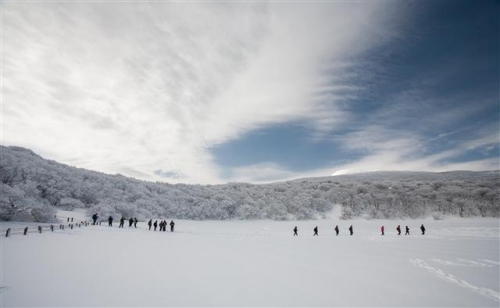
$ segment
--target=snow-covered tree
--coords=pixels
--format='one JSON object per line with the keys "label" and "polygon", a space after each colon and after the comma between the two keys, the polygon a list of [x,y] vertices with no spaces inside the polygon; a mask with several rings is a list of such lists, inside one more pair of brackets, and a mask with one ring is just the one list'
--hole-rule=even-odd
{"label": "snow-covered tree", "polygon": [[372,218],[417,218],[429,215],[484,216],[499,217],[500,171],[480,172],[448,172],[444,173],[404,172],[381,172],[308,179],[261,185],[245,183],[231,183],[224,185],[193,185],[144,182],[119,175],[111,175],[75,168],[44,159],[29,150],[16,147],[2,147],[0,163],[0,220],[23,220],[50,221],[56,208],[66,209],[87,208],[89,216],[97,212],[102,220],[111,215],[115,217],[136,217],[141,220],[155,218],[218,219],[313,219],[324,216],[337,204],[342,207],[342,219],[361,217]]}

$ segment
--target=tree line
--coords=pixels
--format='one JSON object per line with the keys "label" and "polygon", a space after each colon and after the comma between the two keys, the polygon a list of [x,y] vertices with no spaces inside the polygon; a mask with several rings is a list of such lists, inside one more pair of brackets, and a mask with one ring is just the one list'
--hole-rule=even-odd
{"label": "tree line", "polygon": [[381,172],[306,179],[267,184],[231,183],[220,185],[189,185],[141,181],[120,175],[110,175],[77,168],[44,159],[28,149],[1,146],[0,173],[0,221],[26,221],[51,222],[57,209],[72,210],[79,208],[87,209],[89,214],[96,213],[107,216],[137,217],[140,221],[150,217],[170,217],[180,219],[206,220],[247,219],[300,220],[324,218],[336,206],[341,206],[341,219],[364,217],[368,219],[387,218],[419,218],[433,215],[437,220],[446,215],[465,217],[499,217],[500,171],[470,172],[463,171],[440,173],[410,172]]}

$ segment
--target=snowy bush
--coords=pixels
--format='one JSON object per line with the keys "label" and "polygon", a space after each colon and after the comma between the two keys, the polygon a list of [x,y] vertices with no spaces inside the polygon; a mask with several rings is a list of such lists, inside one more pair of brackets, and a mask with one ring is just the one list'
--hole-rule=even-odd
{"label": "snowy bush", "polygon": [[443,220],[444,218],[444,217],[443,213],[438,212],[436,213],[432,213],[432,215],[431,215],[434,220]]}

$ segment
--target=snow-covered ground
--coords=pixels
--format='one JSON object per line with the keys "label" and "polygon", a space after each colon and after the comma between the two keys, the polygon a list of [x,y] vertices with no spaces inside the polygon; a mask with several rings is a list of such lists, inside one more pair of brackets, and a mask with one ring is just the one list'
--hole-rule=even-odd
{"label": "snow-covered ground", "polygon": [[[326,220],[289,222],[263,221],[176,221],[175,233],[148,231],[146,222],[140,222],[137,229],[127,227],[119,229],[116,219],[113,228],[104,225],[38,234],[16,235],[1,238],[1,260],[0,307],[147,306],[438,306],[499,307],[499,219],[462,219],[399,221],[364,220],[340,221],[334,217]],[[397,235],[395,229],[398,224],[411,227],[411,236]],[[418,230],[421,223],[425,224],[428,232],[423,237]],[[334,236],[333,227],[338,224],[341,230],[340,236]],[[354,236],[349,236],[347,229],[351,223],[354,227]],[[312,237],[314,226],[319,227],[319,237]],[[387,234],[381,237],[379,229],[384,224]],[[295,224],[299,230],[299,237],[292,236]],[[0,228],[4,230],[13,224],[1,223]]]}

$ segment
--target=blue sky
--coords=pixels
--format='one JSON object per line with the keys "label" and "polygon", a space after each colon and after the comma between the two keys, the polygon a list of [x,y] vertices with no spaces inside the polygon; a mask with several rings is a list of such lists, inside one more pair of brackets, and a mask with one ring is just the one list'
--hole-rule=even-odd
{"label": "blue sky", "polygon": [[500,109],[498,100],[499,90],[499,2],[479,2],[468,1],[448,2],[431,1],[416,4],[408,21],[402,25],[401,37],[353,59],[364,64],[356,73],[363,76],[351,80],[362,88],[354,98],[344,100],[343,109],[353,117],[347,125],[317,140],[314,136],[315,131],[300,123],[272,126],[253,131],[237,140],[216,146],[213,150],[218,163],[230,170],[235,167],[256,164],[266,161],[281,165],[291,170],[302,171],[309,168],[332,167],[353,162],[371,152],[369,148],[364,151],[346,151],[336,137],[361,129],[369,123],[382,126],[398,135],[399,130],[419,134],[425,144],[425,150],[415,154],[416,158],[454,149],[461,143],[475,138],[483,130],[489,130],[496,135],[496,141],[485,147],[464,149],[435,163],[459,163],[492,158],[497,159],[499,154],[498,142]]}
{"label": "blue sky", "polygon": [[241,181],[258,183],[343,173],[383,170],[419,171],[490,170],[499,168],[500,3],[496,1],[334,2],[185,2],[120,3],[8,2],[2,2],[2,101],[1,144],[27,147],[47,158],[84,168],[156,181],[194,183],[219,183]]}

